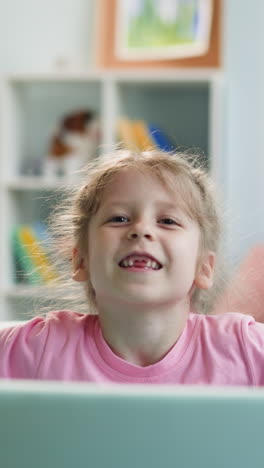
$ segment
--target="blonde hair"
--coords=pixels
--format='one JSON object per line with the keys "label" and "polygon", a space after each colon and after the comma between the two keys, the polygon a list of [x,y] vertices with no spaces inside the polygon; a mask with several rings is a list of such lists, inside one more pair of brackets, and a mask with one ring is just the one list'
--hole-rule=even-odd
{"label": "blonde hair", "polygon": [[[175,181],[177,181],[177,192],[182,198],[183,205],[190,217],[198,223],[201,234],[201,252],[208,251],[214,251],[217,260],[219,254],[221,231],[220,210],[215,194],[214,187],[207,171],[197,164],[198,157],[182,153],[167,153],[157,150],[145,151],[144,152],[118,149],[113,152],[99,157],[91,162],[82,169],[82,183],[65,193],[63,202],[56,207],[49,221],[54,243],[53,248],[53,261],[60,274],[60,282],[55,285],[61,292],[65,301],[70,300],[73,307],[81,312],[96,313],[96,304],[94,291],[88,279],[84,288],[79,284],[75,284],[71,278],[71,262],[73,249],[77,247],[81,256],[85,258],[87,245],[87,233],[90,220],[98,210],[104,190],[115,174],[124,169],[135,168],[155,174],[169,188],[175,190]],[[192,299],[192,305],[197,311],[205,313],[210,311],[219,290],[219,278],[209,292],[197,289],[194,293]],[[219,264],[216,260],[216,277],[219,277]],[[172,176],[168,178],[168,172]],[[76,295],[80,300],[76,300]],[[67,292],[71,294],[66,296]]]}

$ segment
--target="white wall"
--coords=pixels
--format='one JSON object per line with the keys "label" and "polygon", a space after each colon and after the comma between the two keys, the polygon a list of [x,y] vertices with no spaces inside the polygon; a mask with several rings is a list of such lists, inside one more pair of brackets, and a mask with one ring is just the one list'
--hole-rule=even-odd
{"label": "white wall", "polygon": [[238,260],[245,255],[249,248],[255,243],[264,242],[264,170],[263,137],[264,121],[263,117],[264,101],[263,85],[264,81],[264,30],[263,26],[264,10],[264,0],[251,0],[250,2],[238,0],[226,0],[224,20],[225,25],[224,46],[227,86],[226,154],[228,161],[229,191],[228,195],[229,229],[229,250],[233,260]]}
{"label": "white wall", "polygon": [[[263,87],[264,79],[264,59],[263,55],[264,35],[263,21],[264,15],[264,0],[243,1],[239,0],[225,0],[224,23],[224,51],[227,93],[226,138],[225,145],[228,162],[228,185],[229,241],[228,246],[229,254],[233,260],[240,259],[254,242],[264,242],[264,211],[262,204],[264,189],[263,179],[264,175],[264,160],[262,146],[262,137],[264,98]],[[51,69],[58,58],[65,57],[72,66],[89,64],[92,52],[91,41],[94,26],[91,20],[90,8],[94,7],[96,0],[47,0],[43,1],[31,0],[0,0],[0,73],[8,73],[17,71],[46,70]]]}
{"label": "white wall", "polygon": [[97,0],[0,0],[0,73],[8,73],[16,71],[45,71],[52,68],[58,57],[65,57],[73,66],[77,64],[86,65],[90,62],[90,42],[94,26],[90,12]]}

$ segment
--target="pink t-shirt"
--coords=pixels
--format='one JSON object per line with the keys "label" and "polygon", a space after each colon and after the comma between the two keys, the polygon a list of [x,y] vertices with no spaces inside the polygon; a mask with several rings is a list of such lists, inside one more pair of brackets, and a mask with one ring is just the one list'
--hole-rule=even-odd
{"label": "pink t-shirt", "polygon": [[125,361],[114,354],[102,336],[98,316],[80,314],[70,311],[49,312],[46,318],[36,317],[25,324],[6,329],[0,330],[0,378],[39,379],[71,381],[131,383],[179,384],[250,385],[257,386],[264,385],[264,324],[257,323],[251,316],[234,313],[228,313],[216,316],[209,316],[194,314],[190,315],[184,330],[177,342],[161,361],[146,367],[141,367]]}

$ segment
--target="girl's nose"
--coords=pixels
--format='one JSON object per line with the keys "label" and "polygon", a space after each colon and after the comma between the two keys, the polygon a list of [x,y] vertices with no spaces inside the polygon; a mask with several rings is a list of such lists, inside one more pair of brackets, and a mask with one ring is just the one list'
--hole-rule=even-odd
{"label": "girl's nose", "polygon": [[143,238],[145,238],[149,240],[151,240],[153,239],[153,235],[149,229],[143,229],[134,226],[129,230],[127,234],[127,238],[130,240],[135,240]]}

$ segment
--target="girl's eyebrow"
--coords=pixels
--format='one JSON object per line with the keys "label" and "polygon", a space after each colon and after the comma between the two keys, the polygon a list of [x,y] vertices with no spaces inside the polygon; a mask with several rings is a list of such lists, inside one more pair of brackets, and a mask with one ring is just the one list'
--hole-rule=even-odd
{"label": "girl's eyebrow", "polygon": [[127,206],[127,205],[131,204],[131,200],[121,200],[123,201],[117,200],[110,201],[112,200],[108,201],[105,201],[102,205],[103,208],[111,208]]}
{"label": "girl's eyebrow", "polygon": [[[132,199],[126,199],[122,200],[118,199],[119,200],[115,200],[105,201],[102,207],[105,209],[129,207],[131,205],[133,205],[133,201],[130,200]],[[171,202],[164,201],[156,202],[156,206],[158,210],[175,210],[179,211],[179,210],[183,211],[183,207],[175,201],[175,203]]]}

